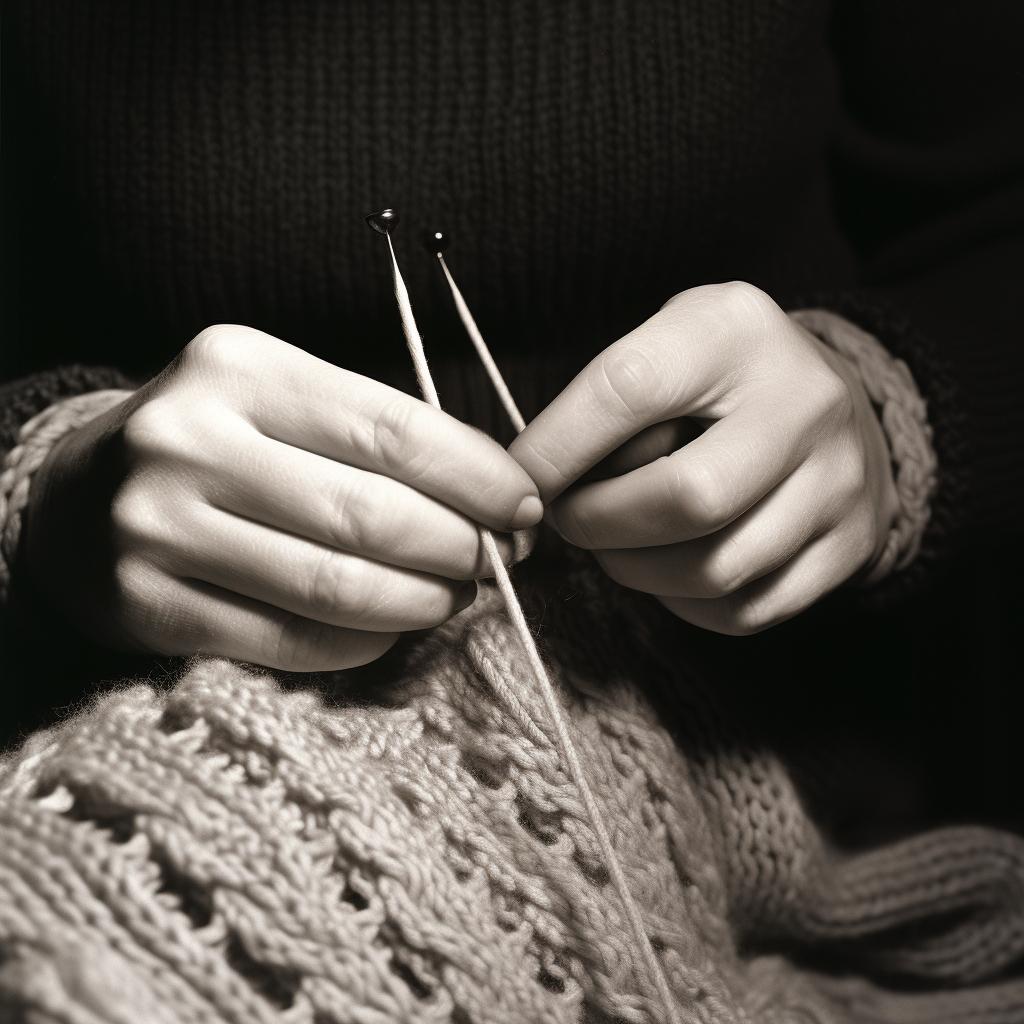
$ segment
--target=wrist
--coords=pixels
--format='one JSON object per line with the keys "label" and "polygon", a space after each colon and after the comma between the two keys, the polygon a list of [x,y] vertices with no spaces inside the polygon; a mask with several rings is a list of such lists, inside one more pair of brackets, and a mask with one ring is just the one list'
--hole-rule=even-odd
{"label": "wrist", "polygon": [[30,503],[33,499],[34,482],[64,439],[100,415],[123,402],[132,392],[120,389],[107,389],[78,395],[55,402],[23,424],[18,433],[16,445],[7,453],[0,470],[0,603],[8,601],[12,580],[12,572],[22,540]]}
{"label": "wrist", "polygon": [[885,539],[861,581],[867,586],[909,566],[918,553],[931,513],[931,501],[936,488],[938,467],[926,405],[906,364],[892,356],[877,339],[837,314],[821,309],[803,309],[790,313],[791,317],[807,329],[826,345],[844,357],[855,368],[874,409],[888,446],[897,508]]}

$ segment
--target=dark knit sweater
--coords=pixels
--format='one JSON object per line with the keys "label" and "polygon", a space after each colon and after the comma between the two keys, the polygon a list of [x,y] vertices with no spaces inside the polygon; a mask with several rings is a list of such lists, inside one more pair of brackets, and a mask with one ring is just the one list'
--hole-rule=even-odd
{"label": "dark knit sweater", "polygon": [[[525,407],[532,411],[574,369],[681,289],[707,281],[745,277],[788,306],[818,301],[862,324],[908,362],[930,406],[942,475],[925,559],[970,540],[957,590],[922,595],[892,619],[857,624],[819,610],[745,643],[695,635],[719,661],[750,659],[750,701],[794,741],[845,753],[872,810],[908,825],[906,793],[942,791],[943,812],[1000,815],[1017,793],[1007,784],[979,808],[977,781],[1018,747],[1000,678],[1017,615],[996,584],[1015,563],[1004,538],[1014,528],[1024,487],[1021,453],[1024,369],[1017,302],[1024,232],[1021,44],[1024,6],[1014,2],[719,0],[427,0],[95,1],[7,0],[3,27],[4,283],[0,441],[8,447],[19,424],[56,397],[151,373],[208,323],[249,323],[355,369],[384,374],[406,362],[380,247],[361,215],[386,204],[403,211],[397,244],[435,365],[467,352],[430,260],[416,248],[416,229],[442,226],[455,237],[449,261]],[[874,744],[888,737],[915,779],[903,791],[865,771],[856,723]],[[47,665],[34,668],[37,695],[48,709],[78,698],[78,680],[51,667],[67,645],[50,643]],[[443,400],[483,423],[490,397],[442,383]],[[18,691],[7,724],[27,728],[40,709]],[[785,682],[762,686],[766,663],[785,663]],[[81,677],[117,674],[85,663],[71,651]],[[965,677],[976,699],[959,703]]]}
{"label": "dark knit sweater", "polygon": [[398,240],[432,352],[463,348],[427,258],[414,250],[415,229],[441,225],[455,236],[452,263],[494,347],[525,359],[558,346],[572,368],[654,311],[670,294],[699,282],[750,279],[787,305],[813,296],[858,319],[911,364],[930,402],[947,485],[971,496],[970,527],[1007,522],[1022,491],[1022,350],[1013,294],[1021,269],[1024,145],[1018,52],[1024,9],[1013,3],[795,3],[778,0],[569,0],[565,3],[356,2],[160,3],[37,1],[6,4],[5,377],[71,361],[110,365],[139,375],[157,368],[204,325],[227,320],[252,324],[356,369],[402,359],[381,256],[360,215],[385,203],[401,208],[406,224]]}
{"label": "dark knit sweater", "polygon": [[[685,287],[719,279],[750,279],[787,305],[814,298],[858,320],[908,360],[928,400],[939,448],[943,484],[933,534],[1009,524],[1022,494],[1023,351],[1013,293],[1022,267],[1024,137],[1017,45],[1024,32],[1024,9],[1013,3],[794,3],[782,0],[569,0],[565,3],[355,2],[179,3],[32,1],[5,5],[5,231],[4,378],[72,362],[106,365],[137,375],[154,371],[204,325],[225,321],[252,324],[345,365],[377,373],[402,354],[381,255],[361,215],[386,203],[400,208],[406,221],[398,240],[431,352],[465,352],[429,259],[414,248],[415,230],[441,225],[456,239],[450,259],[492,344],[502,354],[527,406],[536,408],[580,364]],[[7,439],[25,409],[15,398],[2,424]],[[561,359],[544,377],[532,365],[554,349]]]}

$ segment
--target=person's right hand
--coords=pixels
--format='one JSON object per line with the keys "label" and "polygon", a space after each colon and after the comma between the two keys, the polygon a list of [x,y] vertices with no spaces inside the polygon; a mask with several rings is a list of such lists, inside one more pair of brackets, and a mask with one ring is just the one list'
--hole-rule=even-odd
{"label": "person's right hand", "polygon": [[[28,569],[36,587],[82,629],[107,644],[170,654],[212,653],[295,671],[328,670],[366,663],[382,655],[402,632],[437,625],[474,600],[475,578],[489,574],[476,523],[504,532],[535,525],[543,514],[535,484],[497,442],[416,398],[333,365],[256,330],[224,324],[202,331],[164,371],[119,406],[64,438],[36,474],[26,518]],[[498,536],[502,554],[511,559],[511,539]]]}

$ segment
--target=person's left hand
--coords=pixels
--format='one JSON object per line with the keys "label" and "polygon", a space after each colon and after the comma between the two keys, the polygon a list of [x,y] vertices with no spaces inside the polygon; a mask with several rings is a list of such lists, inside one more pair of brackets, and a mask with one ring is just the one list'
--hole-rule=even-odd
{"label": "person's left hand", "polygon": [[763,292],[742,282],[697,287],[675,296],[652,318],[598,355],[523,431],[508,450],[536,482],[552,523],[568,542],[593,551],[606,573],[624,586],[656,595],[671,612],[703,628],[734,635],[751,634],[790,618],[875,561],[882,549],[897,506],[886,440],[855,369],[788,316]]}

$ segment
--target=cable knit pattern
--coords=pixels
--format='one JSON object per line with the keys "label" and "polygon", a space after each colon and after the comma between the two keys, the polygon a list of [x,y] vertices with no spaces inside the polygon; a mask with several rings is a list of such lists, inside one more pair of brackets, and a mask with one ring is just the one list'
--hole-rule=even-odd
{"label": "cable knit pattern", "polygon": [[[485,587],[477,604],[408,649],[402,666],[367,688],[351,677],[326,680],[328,693],[317,695],[221,660],[198,660],[167,693],[139,683],[110,694],[63,726],[35,735],[0,766],[0,1015],[31,1022],[361,1022],[657,1021],[655,995],[633,956],[628,930],[576,793],[544,729],[529,731],[495,696],[495,679],[515,688],[541,723],[543,708],[494,590]],[[1024,954],[1024,841],[987,829],[946,829],[863,855],[844,857],[829,849],[810,822],[779,760],[750,740],[697,676],[679,668],[679,627],[646,599],[628,596],[581,569],[568,579],[579,600],[556,600],[542,591],[548,657],[572,731],[685,1022],[899,1022],[1006,1024],[1024,1019],[1024,983],[1006,972]]]}
{"label": "cable knit pattern", "polygon": [[905,569],[918,553],[930,516],[930,501],[936,489],[938,465],[925,403],[906,364],[892,357],[874,337],[838,315],[822,309],[806,309],[791,312],[793,318],[850,361],[857,369],[866,391],[877,409],[885,432],[895,470],[895,483],[900,509],[880,556],[864,580],[866,584],[876,583],[894,571]]}
{"label": "cable knit pattern", "polygon": [[929,500],[929,518],[914,563],[861,593],[863,605],[879,609],[898,606],[909,597],[927,590],[944,575],[950,555],[956,548],[956,540],[980,514],[974,503],[980,485],[975,471],[980,458],[969,424],[957,370],[934,340],[876,294],[864,290],[839,293],[815,293],[802,296],[795,308],[828,310],[880,340],[891,357],[906,364],[927,406],[927,421],[938,466],[937,485]]}
{"label": "cable knit pattern", "polygon": [[64,436],[123,401],[131,392],[118,389],[108,389],[71,397],[53,404],[24,424],[19,432],[17,444],[5,455],[0,473],[0,603],[6,601],[21,533],[22,514],[27,504],[33,476],[54,447]]}

